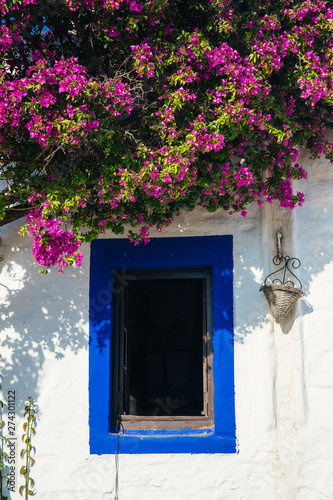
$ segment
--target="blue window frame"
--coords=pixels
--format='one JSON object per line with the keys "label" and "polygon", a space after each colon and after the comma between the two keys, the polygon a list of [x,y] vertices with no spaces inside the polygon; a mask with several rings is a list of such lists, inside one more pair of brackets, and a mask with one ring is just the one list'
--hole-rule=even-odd
{"label": "blue window frame", "polygon": [[[207,236],[203,237],[153,238],[148,245],[134,246],[129,240],[94,240],[91,245],[90,292],[89,391],[90,453],[95,454],[136,453],[234,453],[236,449],[236,436],[234,398],[233,302],[233,275],[232,236]],[[119,432],[112,428],[111,419],[112,382],[112,357],[111,352],[113,324],[113,309],[112,296],[114,281],[111,274],[113,269],[141,270],[211,269],[212,282],[213,336],[214,422],[214,426],[209,428],[143,429],[126,429]]]}

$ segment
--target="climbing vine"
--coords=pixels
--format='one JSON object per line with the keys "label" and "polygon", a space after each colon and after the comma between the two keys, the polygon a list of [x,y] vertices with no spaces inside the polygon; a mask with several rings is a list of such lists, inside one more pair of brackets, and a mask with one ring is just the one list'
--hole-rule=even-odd
{"label": "climbing vine", "polygon": [[[7,442],[6,438],[3,434],[4,423],[3,418],[3,411],[4,403],[0,398],[0,500],[8,500],[8,497],[4,495],[3,490],[4,486],[4,482],[8,479],[5,473],[5,460],[7,455],[4,448]],[[0,393],[2,388],[0,383]],[[1,354],[0,357],[1,359]]]}
{"label": "climbing vine", "polygon": [[25,500],[28,500],[29,496],[33,496],[35,493],[33,489],[36,482],[31,478],[31,468],[34,464],[35,460],[32,456],[32,452],[34,452],[34,448],[32,444],[32,439],[35,434],[37,408],[32,398],[28,397],[26,401],[24,415],[25,421],[23,425],[24,434],[22,436],[22,440],[25,446],[20,453],[20,457],[24,460],[25,464],[21,467],[20,472],[24,479],[24,484],[20,486],[19,491]]}

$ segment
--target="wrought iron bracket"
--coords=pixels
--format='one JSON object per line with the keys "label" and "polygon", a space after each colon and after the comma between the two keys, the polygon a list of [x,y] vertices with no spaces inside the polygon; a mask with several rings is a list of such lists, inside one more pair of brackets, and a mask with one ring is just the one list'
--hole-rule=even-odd
{"label": "wrought iron bracket", "polygon": [[[291,269],[298,269],[301,265],[300,259],[293,257],[276,255],[272,261],[275,266],[282,266],[275,271],[271,273],[265,278],[264,285],[268,285],[267,280],[270,280],[271,284],[290,285],[301,290],[302,290],[302,284],[300,280],[294,273]],[[276,274],[281,273],[280,277],[276,277],[272,279],[270,278]],[[296,286],[293,280],[297,280],[298,286]]]}

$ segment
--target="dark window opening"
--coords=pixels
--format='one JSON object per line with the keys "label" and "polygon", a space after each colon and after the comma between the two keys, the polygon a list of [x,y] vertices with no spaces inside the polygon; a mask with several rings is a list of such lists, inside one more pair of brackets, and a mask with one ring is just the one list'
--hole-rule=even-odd
{"label": "dark window opening", "polygon": [[193,420],[192,427],[212,425],[213,419],[211,348],[211,276],[209,271],[194,271],[128,271],[124,272],[114,271],[115,279],[113,299],[114,317],[113,346],[113,365],[112,418],[114,426],[121,423],[129,428],[144,428],[137,423],[151,421],[153,429],[159,421],[173,423],[188,419]]}

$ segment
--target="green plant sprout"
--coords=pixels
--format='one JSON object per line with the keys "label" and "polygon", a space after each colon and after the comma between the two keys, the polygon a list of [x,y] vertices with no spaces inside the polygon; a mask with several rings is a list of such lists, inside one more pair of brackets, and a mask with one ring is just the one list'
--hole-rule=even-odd
{"label": "green plant sprout", "polygon": [[24,478],[24,484],[19,488],[19,492],[24,498],[26,500],[31,496],[35,495],[34,487],[36,482],[31,478],[30,473],[31,467],[34,465],[35,461],[31,456],[31,452],[35,452],[35,448],[31,445],[32,438],[35,434],[37,408],[32,398],[29,396],[26,401],[24,414],[25,420],[23,427],[24,433],[22,436],[22,440],[25,446],[20,453],[21,458],[25,459],[25,465],[21,466],[20,473]]}
{"label": "green plant sprout", "polygon": [[6,444],[7,440],[5,436],[3,436],[3,430],[4,422],[2,416],[3,406],[3,402],[4,401],[0,400],[0,499],[3,500],[8,500],[8,497],[3,495],[3,479],[7,479],[7,475],[3,475],[5,464],[5,459],[7,455],[5,451],[4,450],[4,445]]}
{"label": "green plant sprout", "polygon": [[[3,432],[4,422],[2,417],[3,415],[3,408],[4,404],[2,400],[0,400],[0,499],[3,500],[8,500],[8,497],[3,495],[3,481],[4,479],[8,480],[7,476],[2,474],[4,473],[4,472],[6,453],[4,450],[4,445],[6,444],[7,440],[5,436],[3,436]],[[0,392],[2,389],[2,387],[0,383]],[[1,255],[0,257],[0,262],[1,260]],[[1,360],[1,356],[0,354],[0,358]]]}

